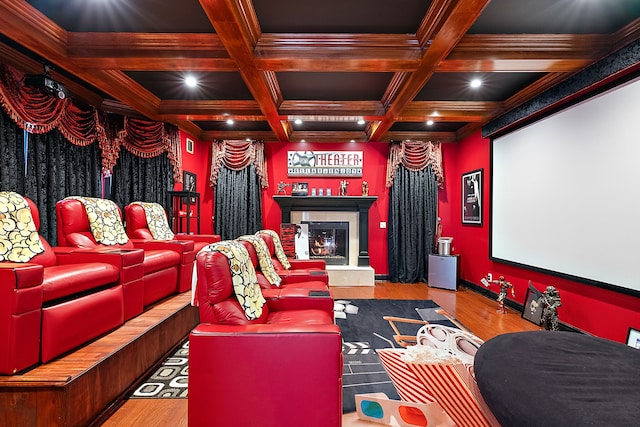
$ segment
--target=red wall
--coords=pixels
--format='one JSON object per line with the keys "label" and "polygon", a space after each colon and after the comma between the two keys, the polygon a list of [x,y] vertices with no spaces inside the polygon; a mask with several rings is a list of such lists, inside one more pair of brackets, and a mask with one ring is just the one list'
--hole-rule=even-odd
{"label": "red wall", "polygon": [[[362,180],[367,181],[369,185],[369,195],[378,197],[377,201],[371,206],[369,213],[369,248],[370,262],[376,274],[388,275],[387,260],[387,229],[380,229],[380,222],[387,222],[388,192],[385,186],[386,161],[388,153],[388,143],[285,143],[275,142],[266,144],[266,155],[269,178],[269,188],[263,191],[263,225],[267,228],[279,230],[281,219],[281,210],[271,197],[277,193],[277,185],[281,180],[288,184],[296,181],[309,182],[309,188],[331,188],[332,195],[337,195],[339,183],[344,177],[328,178],[287,178],[287,151],[363,151],[363,178],[347,178],[348,183],[347,194],[357,196],[362,194]],[[287,187],[286,193],[291,195],[291,187]]]}
{"label": "red wall", "polygon": [[[439,206],[443,227],[443,234],[454,237],[453,243],[454,251],[460,255],[460,278],[480,286],[480,279],[489,272],[495,276],[503,275],[514,285],[517,301],[522,304],[525,298],[529,279],[538,290],[543,290],[549,285],[553,285],[559,290],[563,305],[558,310],[560,321],[601,337],[625,343],[629,326],[640,330],[640,298],[615,292],[496,262],[489,260],[489,227],[490,169],[489,140],[484,138],[478,133],[457,144],[443,144],[443,158],[446,188],[440,192]],[[480,168],[484,168],[484,177],[483,190],[484,194],[483,223],[481,227],[461,224],[461,174]]]}
{"label": "red wall", "polygon": [[[482,138],[479,132],[461,142],[443,144],[443,166],[445,178],[445,188],[439,191],[439,214],[443,227],[443,236],[454,237],[452,251],[460,255],[460,279],[481,286],[480,279],[490,272],[496,277],[502,275],[514,285],[517,302],[523,305],[529,280],[541,291],[552,284],[559,290],[563,305],[558,310],[560,321],[595,335],[625,343],[629,326],[640,329],[640,299],[635,297],[491,261],[489,257],[489,219],[490,181],[489,140]],[[369,237],[369,249],[371,264],[377,275],[387,275],[387,229],[380,228],[380,222],[388,222],[388,191],[385,186],[386,163],[388,152],[388,143],[266,143],[266,153],[269,182],[269,188],[263,191],[263,227],[278,230],[281,220],[281,210],[272,198],[279,182],[307,181],[310,188],[332,188],[332,194],[337,194],[340,178],[287,178],[287,151],[319,150],[364,151],[363,179],[349,179],[348,195],[361,195],[361,181],[366,180],[369,184],[369,195],[379,197],[370,210]],[[213,193],[208,184],[210,160],[210,144],[195,140],[195,154],[185,153],[184,148],[186,135],[181,132],[184,169],[197,173],[197,186],[202,198],[202,214],[201,227],[203,234],[212,232],[211,218]],[[483,226],[461,225],[461,174],[480,168],[484,169],[483,198]],[[287,195],[292,192],[288,186]]]}
{"label": "red wall", "polygon": [[[213,207],[213,191],[209,184],[210,158],[211,148],[211,144],[199,141],[180,130],[180,139],[182,154],[183,170],[196,173],[196,190],[200,193],[201,203],[201,207],[200,230],[202,234],[209,234],[213,233],[212,211]],[[191,138],[194,142],[194,150],[193,154],[186,152],[186,138]],[[182,184],[176,184],[174,187],[176,191],[182,191]],[[194,219],[191,225],[191,230],[197,230],[195,221]]]}

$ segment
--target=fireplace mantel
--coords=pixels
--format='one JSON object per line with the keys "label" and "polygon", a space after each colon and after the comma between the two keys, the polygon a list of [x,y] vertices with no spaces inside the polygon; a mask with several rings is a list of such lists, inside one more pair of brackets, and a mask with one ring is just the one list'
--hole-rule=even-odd
{"label": "fireplace mantel", "polygon": [[300,196],[284,196],[274,195],[273,199],[280,206],[282,213],[282,223],[291,223],[291,211],[320,211],[359,212],[359,218],[358,223],[359,241],[358,266],[370,266],[370,261],[368,247],[369,209],[373,203],[377,200],[378,196],[314,196],[310,197]]}

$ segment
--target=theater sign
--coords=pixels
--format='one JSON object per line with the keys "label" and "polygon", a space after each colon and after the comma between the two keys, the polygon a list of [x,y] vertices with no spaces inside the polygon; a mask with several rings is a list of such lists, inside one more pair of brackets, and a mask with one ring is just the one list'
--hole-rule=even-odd
{"label": "theater sign", "polygon": [[288,151],[288,177],[361,177],[363,164],[363,151]]}

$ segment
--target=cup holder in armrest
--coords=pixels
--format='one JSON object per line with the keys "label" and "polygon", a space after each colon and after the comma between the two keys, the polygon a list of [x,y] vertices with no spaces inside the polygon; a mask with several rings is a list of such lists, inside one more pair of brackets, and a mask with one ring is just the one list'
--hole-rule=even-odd
{"label": "cup holder in armrest", "polygon": [[331,293],[327,290],[310,290],[309,292],[309,296],[312,297],[330,297]]}

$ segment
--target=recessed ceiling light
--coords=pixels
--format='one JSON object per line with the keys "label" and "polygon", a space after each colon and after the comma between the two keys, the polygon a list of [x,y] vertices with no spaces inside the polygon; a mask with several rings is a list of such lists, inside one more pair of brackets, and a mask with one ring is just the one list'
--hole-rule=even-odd
{"label": "recessed ceiling light", "polygon": [[301,119],[297,119],[293,122],[298,125],[299,125],[303,123],[303,121]]}
{"label": "recessed ceiling light", "polygon": [[430,126],[434,124],[434,121],[432,119],[428,119],[426,122],[426,124]]}
{"label": "recessed ceiling light", "polygon": [[355,143],[356,141],[353,139],[350,140],[351,143]]}
{"label": "recessed ceiling light", "polygon": [[195,87],[198,85],[198,81],[197,80],[194,76],[187,76],[184,81],[187,86],[190,87]]}
{"label": "recessed ceiling light", "polygon": [[363,119],[359,119],[357,123],[360,125],[364,125],[365,124],[365,120]]}
{"label": "recessed ceiling light", "polygon": [[470,85],[470,87],[475,88],[477,88],[481,86],[482,85],[482,81],[480,79],[476,78],[476,79],[471,80]]}
{"label": "recessed ceiling light", "polygon": [[228,125],[232,125],[234,124],[234,120],[230,118],[226,120],[226,122]]}

